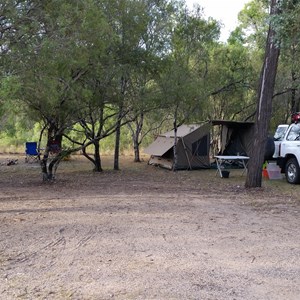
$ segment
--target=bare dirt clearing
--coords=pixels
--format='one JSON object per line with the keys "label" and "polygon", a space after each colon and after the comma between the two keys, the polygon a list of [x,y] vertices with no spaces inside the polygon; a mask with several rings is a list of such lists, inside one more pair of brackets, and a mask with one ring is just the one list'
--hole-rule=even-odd
{"label": "bare dirt clearing", "polygon": [[[292,186],[283,181],[265,181],[263,190],[248,191],[243,188],[245,177],[240,176],[242,170],[232,170],[228,179],[222,179],[215,175],[215,170],[184,171],[174,172],[131,162],[132,158],[121,158],[121,171],[106,170],[98,174],[91,172],[91,167],[87,161],[78,158],[64,163],[59,167],[56,183],[43,185],[38,164],[25,164],[23,158],[19,158],[19,164],[12,166],[0,165],[0,222],[1,226],[0,241],[0,299],[211,299],[299,299],[300,291],[300,196],[300,186]],[[109,157],[103,160],[104,167],[113,166]],[[5,161],[5,157],[0,157],[0,163]]]}

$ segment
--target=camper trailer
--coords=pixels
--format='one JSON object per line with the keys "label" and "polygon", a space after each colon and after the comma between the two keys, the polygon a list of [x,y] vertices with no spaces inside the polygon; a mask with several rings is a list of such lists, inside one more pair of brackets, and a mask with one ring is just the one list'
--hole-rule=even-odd
{"label": "camper trailer", "polygon": [[[169,169],[183,170],[204,169],[210,168],[210,139],[212,126],[220,126],[220,133],[218,145],[218,151],[212,155],[249,156],[253,142],[254,126],[254,122],[244,122],[220,120],[215,120],[201,124],[183,125],[178,127],[176,140],[174,130],[165,133],[158,136],[155,141],[144,150],[145,153],[150,155],[149,164],[155,165]],[[275,147],[273,137],[268,137],[264,160],[272,159]],[[175,167],[174,152],[174,147],[177,154],[177,162]]]}
{"label": "camper trailer", "polygon": [[[151,165],[155,165],[169,169],[184,170],[188,170],[206,168],[210,168],[209,150],[210,146],[210,135],[211,123],[205,123],[203,124],[181,125],[177,130],[176,140],[174,130],[165,133],[158,136],[155,141],[144,150],[145,153],[150,155],[150,159],[148,163]],[[177,154],[177,162],[175,167],[174,152],[174,146]]]}

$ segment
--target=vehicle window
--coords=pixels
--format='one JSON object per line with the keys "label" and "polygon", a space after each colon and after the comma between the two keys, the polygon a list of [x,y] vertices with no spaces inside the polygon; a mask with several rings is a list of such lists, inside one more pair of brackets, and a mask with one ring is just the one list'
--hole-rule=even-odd
{"label": "vehicle window", "polygon": [[286,132],[287,128],[288,127],[278,127],[274,135],[274,140],[277,141],[282,141]]}
{"label": "vehicle window", "polygon": [[295,124],[297,125],[292,126],[288,134],[287,139],[289,141],[291,141],[300,140],[300,124]]}

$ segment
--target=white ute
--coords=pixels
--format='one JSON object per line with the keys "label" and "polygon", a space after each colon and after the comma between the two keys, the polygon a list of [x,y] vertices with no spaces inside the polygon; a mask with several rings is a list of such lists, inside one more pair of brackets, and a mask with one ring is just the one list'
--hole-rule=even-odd
{"label": "white ute", "polygon": [[274,140],[275,150],[273,156],[273,158],[277,159],[279,155],[279,148],[281,143],[284,138],[286,132],[289,126],[288,124],[281,124],[280,126],[279,124],[275,132],[274,136]]}
{"label": "white ute", "polygon": [[292,123],[287,129],[283,138],[280,142],[278,148],[278,152],[277,163],[281,169],[281,173],[285,173],[287,182],[294,184],[300,183],[300,167],[299,169],[300,161],[300,123]]}

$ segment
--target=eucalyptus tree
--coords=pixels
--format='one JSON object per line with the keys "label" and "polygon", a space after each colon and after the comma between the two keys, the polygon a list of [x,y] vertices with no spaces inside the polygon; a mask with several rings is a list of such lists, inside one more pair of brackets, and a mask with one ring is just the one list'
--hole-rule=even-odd
{"label": "eucalyptus tree", "polygon": [[8,109],[15,105],[11,96],[15,90],[11,87],[16,84],[15,78],[13,77],[15,73],[14,69],[10,63],[11,56],[9,55],[14,47],[22,40],[22,36],[24,32],[23,27],[28,26],[28,20],[24,19],[24,14],[20,13],[20,12],[26,5],[28,1],[19,1],[3,0],[0,4],[0,105],[0,115],[3,114],[8,115]]}
{"label": "eucalyptus tree", "polygon": [[239,25],[236,30],[241,32],[243,36],[243,42],[247,44],[247,46],[253,48],[260,53],[263,59],[265,45],[267,36],[269,19],[269,0],[252,0],[245,4],[244,8],[240,12],[238,15]]}
{"label": "eucalyptus tree", "polygon": [[111,82],[115,84],[115,92],[111,95],[114,105],[118,111],[116,121],[115,132],[116,136],[115,143],[115,150],[114,169],[119,169],[119,149],[121,129],[122,119],[126,111],[126,104],[129,100],[127,95],[130,87],[130,73],[135,64],[139,63],[141,50],[139,43],[141,35],[145,30],[146,26],[143,15],[143,3],[140,1],[133,1],[123,0],[111,1],[103,0],[100,4],[105,15],[107,21],[110,26],[115,37],[116,38],[111,41],[108,49],[113,60],[114,77]]}
{"label": "eucalyptus tree", "polygon": [[[15,8],[16,13],[11,13],[11,23],[16,26],[20,23],[20,27],[12,37],[9,46],[9,53],[12,67],[19,85],[17,92],[18,99],[22,102],[29,115],[37,121],[42,121],[44,125],[42,132],[47,131],[47,141],[41,165],[44,178],[51,180],[60,161],[65,155],[79,149],[78,148],[62,151],[62,138],[66,131],[78,122],[77,116],[82,107],[82,100],[89,96],[89,91],[79,84],[91,70],[89,53],[91,48],[96,48],[99,53],[105,50],[105,37],[109,38],[105,21],[95,8],[93,0],[84,1],[80,0],[72,1],[60,1],[52,0],[47,2],[35,1],[19,1]],[[30,24],[17,22],[19,19],[30,20]],[[49,159],[51,152],[57,152],[53,159]],[[94,38],[94,32],[98,33],[102,38]],[[19,18],[14,18],[16,14]]]}
{"label": "eucalyptus tree", "polygon": [[[276,27],[278,38],[280,40],[281,56],[278,69],[278,73],[274,103],[276,113],[281,110],[281,121],[288,121],[292,113],[298,112],[300,109],[300,69],[299,65],[300,55],[299,47],[300,37],[300,28],[299,24],[300,8],[300,1],[291,1],[289,0],[280,2],[280,7],[282,11],[280,17],[275,17],[273,20]],[[286,109],[285,112],[282,108],[283,104]]]}
{"label": "eucalyptus tree", "polygon": [[[276,31],[273,23],[270,23],[268,33],[264,62],[261,73],[260,80],[260,85],[257,94],[257,107],[256,111],[254,131],[252,148],[251,148],[246,181],[244,185],[248,188],[260,187],[262,182],[262,174],[261,170],[264,159],[264,150],[266,147],[268,131],[271,117],[272,105],[272,101],[274,90],[277,68],[280,51],[278,42],[276,42]],[[279,15],[280,11],[278,4],[278,0],[270,0],[270,15],[275,16]]]}
{"label": "eucalyptus tree", "polygon": [[[298,48],[299,40],[299,1],[279,1],[282,12],[280,16],[276,16],[271,19],[276,29],[277,35],[280,42],[281,53],[278,67],[276,83],[273,102],[271,125],[273,129],[280,123],[289,121],[291,113],[300,110],[299,78],[299,66],[298,62],[300,57]],[[235,33],[239,31],[243,32],[241,35],[244,44],[254,50],[252,56],[256,55],[256,59],[252,59],[252,61],[257,61],[256,68],[262,63],[264,52],[264,46],[267,35],[267,28],[270,17],[268,12],[269,6],[269,1],[262,1],[254,0],[249,2],[239,14],[240,25]]]}
{"label": "eucalyptus tree", "polygon": [[143,141],[150,133],[155,131],[160,128],[167,121],[168,117],[163,112],[163,106],[161,94],[157,85],[151,77],[147,80],[147,77],[140,74],[136,74],[136,77],[131,77],[133,85],[133,90],[131,93],[131,101],[133,106],[126,117],[129,121],[127,124],[132,139],[134,155],[134,162],[141,162],[140,153],[140,147]]}
{"label": "eucalyptus tree", "polygon": [[[114,36],[108,47],[114,73],[111,83],[115,87],[114,92],[110,94],[110,100],[114,108],[118,110],[118,114],[116,118],[116,125],[114,129],[116,135],[115,144],[115,150],[114,169],[119,169],[119,148],[121,128],[123,124],[132,120],[136,120],[144,114],[143,107],[149,107],[137,92],[142,90],[144,85],[155,76],[159,61],[163,53],[167,51],[166,45],[168,45],[168,35],[170,35],[170,28],[165,25],[170,22],[169,17],[174,8],[173,1],[138,0],[132,1],[126,0],[110,1],[104,0],[99,2],[107,21],[110,26]],[[142,116],[139,121],[144,121]],[[122,120],[126,114],[126,120]],[[142,128],[140,122],[138,128]]]}
{"label": "eucalyptus tree", "polygon": [[140,37],[139,43],[141,48],[140,63],[133,68],[130,78],[131,87],[130,92],[130,104],[131,108],[128,117],[132,121],[127,124],[131,134],[133,145],[135,162],[140,162],[140,146],[145,137],[151,132],[155,130],[163,124],[166,118],[163,115],[158,122],[153,122],[153,114],[158,115],[165,103],[159,89],[158,83],[164,64],[165,56],[170,50],[171,39],[172,37],[171,33],[176,19],[176,15],[180,8],[180,1],[163,1],[143,0],[144,8],[144,19],[146,26],[144,31]]}
{"label": "eucalyptus tree", "polygon": [[[121,119],[121,126],[124,126],[123,122],[128,122],[124,120],[122,115],[120,119],[120,112],[118,109],[118,102],[116,102],[116,97],[117,83],[113,84],[115,74],[107,69],[105,69],[106,73],[99,65],[91,75],[86,77],[82,84],[89,88],[90,96],[82,101],[82,109],[77,113],[78,119],[78,126],[72,128],[71,132],[77,132],[82,133],[73,138],[71,134],[66,137],[75,144],[81,146],[83,155],[90,161],[91,161],[94,167],[93,170],[97,172],[102,172],[101,155],[101,150],[100,145],[102,140],[115,133]],[[87,150],[93,147],[93,151],[91,155]],[[127,114],[124,109],[122,113]]]}
{"label": "eucalyptus tree", "polygon": [[219,36],[220,28],[217,22],[211,19],[205,21],[202,15],[202,11],[199,6],[192,13],[186,9],[182,9],[178,15],[176,23],[174,27],[171,43],[170,54],[166,63],[164,71],[161,78],[160,84],[165,101],[165,104],[169,112],[172,113],[173,118],[174,136],[174,169],[176,169],[177,154],[176,151],[177,127],[194,114],[201,112],[201,107],[205,101],[207,75],[209,60],[209,50]]}
{"label": "eucalyptus tree", "polygon": [[255,103],[254,98],[257,81],[258,72],[254,68],[252,60],[252,51],[236,40],[231,40],[226,44],[221,44],[215,45],[211,52],[211,61],[208,74],[207,87],[207,94],[210,100],[210,105],[207,106],[207,114],[212,119],[240,120],[245,120],[251,116],[255,110]]}
{"label": "eucalyptus tree", "polygon": [[[240,24],[232,34],[231,39],[239,40],[244,46],[250,50],[249,62],[251,61],[253,68],[258,73],[263,62],[265,51],[265,45],[267,36],[269,20],[270,20],[269,9],[269,1],[263,1],[253,0],[246,4],[243,10],[239,14],[239,22]],[[274,130],[279,123],[286,123],[290,115],[291,108],[290,107],[290,93],[291,81],[290,62],[284,51],[281,51],[281,58],[279,62],[272,109],[272,116],[270,124],[270,130]],[[253,86],[254,90],[259,89],[259,81],[257,80],[256,85]],[[255,106],[251,115],[251,118],[255,116],[256,108]],[[256,78],[260,78],[258,74]],[[255,103],[255,97],[253,97],[254,101]]]}

